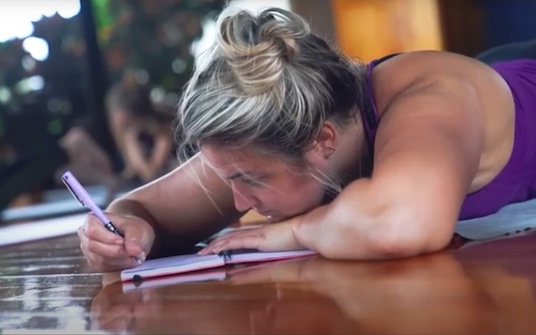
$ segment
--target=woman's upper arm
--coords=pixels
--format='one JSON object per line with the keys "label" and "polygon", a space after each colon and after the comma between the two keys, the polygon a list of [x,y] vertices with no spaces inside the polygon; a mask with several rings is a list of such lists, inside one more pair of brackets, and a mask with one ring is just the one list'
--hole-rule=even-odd
{"label": "woman's upper arm", "polygon": [[385,112],[379,126],[375,143],[374,171],[371,179],[392,203],[390,215],[392,234],[403,243],[415,246],[414,253],[437,250],[445,246],[451,238],[462,202],[478,169],[483,146],[484,129],[482,108],[477,95],[471,84],[460,79],[445,76],[438,80],[430,79],[416,83],[392,100]]}
{"label": "woman's upper arm", "polygon": [[141,204],[158,229],[170,235],[169,238],[190,239],[199,240],[220,230],[239,218],[240,214],[236,211],[230,186],[207,165],[203,163],[202,156],[199,154],[171,172],[126,195],[124,199]]}

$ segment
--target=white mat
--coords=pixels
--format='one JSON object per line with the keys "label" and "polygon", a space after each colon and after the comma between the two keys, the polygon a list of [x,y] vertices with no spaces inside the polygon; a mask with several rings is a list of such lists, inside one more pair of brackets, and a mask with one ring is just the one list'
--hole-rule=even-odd
{"label": "white mat", "polygon": [[456,232],[460,235],[468,239],[479,240],[494,238],[522,232],[529,229],[536,229],[536,199],[509,205],[504,207],[496,213],[485,217],[459,221],[456,228]]}
{"label": "white mat", "polygon": [[2,246],[31,241],[60,236],[72,234],[76,233],[78,229],[83,223],[88,213],[83,213],[81,214],[71,215],[57,218],[35,221],[24,223],[19,223],[0,228],[0,246]]}

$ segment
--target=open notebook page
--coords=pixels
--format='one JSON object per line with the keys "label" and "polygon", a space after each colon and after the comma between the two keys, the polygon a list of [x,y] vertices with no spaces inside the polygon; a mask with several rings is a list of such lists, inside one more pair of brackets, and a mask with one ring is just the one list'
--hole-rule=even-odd
{"label": "open notebook page", "polygon": [[299,261],[303,257],[298,257],[296,258],[288,258],[267,262],[249,263],[242,266],[234,267],[223,267],[215,269],[210,269],[192,272],[190,273],[184,273],[167,276],[148,278],[147,280],[137,281],[122,281],[122,288],[123,292],[127,292],[135,290],[150,288],[155,288],[180,284],[205,282],[210,281],[223,281],[236,275],[240,275],[271,266],[273,266],[284,263]]}
{"label": "open notebook page", "polygon": [[254,250],[233,250],[221,255],[208,255],[202,256],[194,254],[174,256],[156,259],[148,260],[143,264],[136,267],[121,271],[121,281],[136,280],[142,280],[153,277],[184,273],[223,266],[227,264],[262,262],[284,259],[303,257],[316,254],[314,251],[307,250],[272,252],[261,252]]}

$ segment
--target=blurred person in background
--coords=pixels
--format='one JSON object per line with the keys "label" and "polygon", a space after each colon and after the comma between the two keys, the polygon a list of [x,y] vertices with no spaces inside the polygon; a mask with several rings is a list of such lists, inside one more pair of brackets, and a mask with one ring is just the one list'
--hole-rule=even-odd
{"label": "blurred person in background", "polygon": [[122,80],[111,88],[108,94],[106,103],[110,130],[120,153],[122,162],[121,179],[140,185],[149,182],[171,170],[177,165],[172,153],[173,146],[172,142],[171,127],[173,116],[157,111],[151,99],[149,87],[138,82],[134,71],[126,71]]}

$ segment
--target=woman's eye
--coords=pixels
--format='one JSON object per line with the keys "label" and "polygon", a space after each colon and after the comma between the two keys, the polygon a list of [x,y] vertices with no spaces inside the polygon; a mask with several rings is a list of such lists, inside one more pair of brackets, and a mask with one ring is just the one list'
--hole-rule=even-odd
{"label": "woman's eye", "polygon": [[263,184],[258,181],[250,179],[241,179],[241,182],[250,186],[256,186],[254,187],[263,186],[261,185]]}

